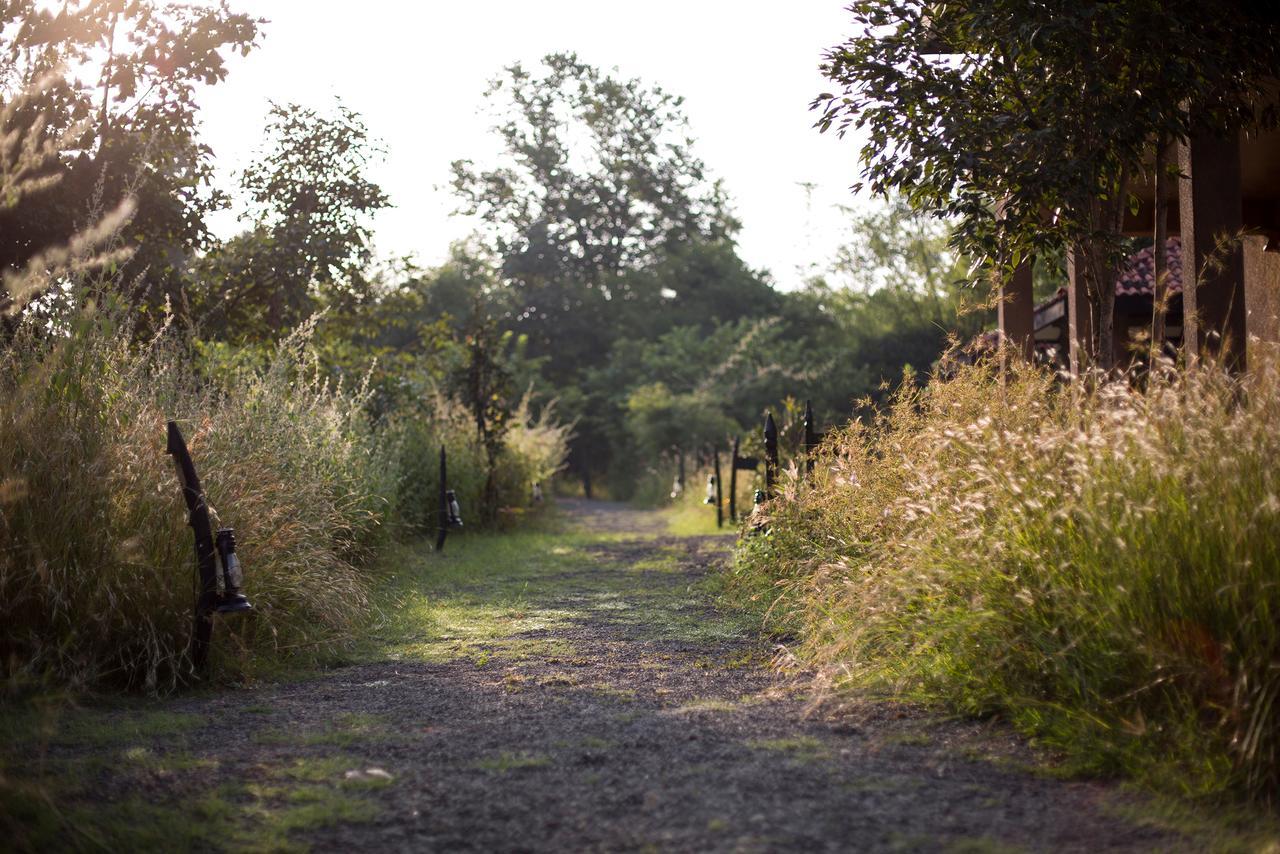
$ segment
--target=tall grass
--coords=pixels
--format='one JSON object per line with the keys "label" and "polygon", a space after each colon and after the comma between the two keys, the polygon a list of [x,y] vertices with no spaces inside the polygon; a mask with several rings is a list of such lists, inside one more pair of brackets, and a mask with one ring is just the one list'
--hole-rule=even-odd
{"label": "tall grass", "polygon": [[[165,454],[165,421],[176,418],[182,426],[218,525],[235,527],[254,613],[219,626],[215,666],[223,674],[252,672],[286,658],[319,656],[351,640],[366,613],[376,560],[390,539],[434,524],[439,441],[450,445],[450,484],[464,497],[478,497],[484,479],[473,425],[447,400],[375,428],[368,419],[363,392],[329,385],[308,347],[308,327],[283,340],[266,367],[224,371],[216,381],[195,371],[189,342],[166,330],[149,347],[137,348],[117,312],[85,310],[51,324],[29,318],[0,356],[0,667],[5,676],[49,679],[76,687],[112,686],[158,690],[177,685],[187,674],[194,594],[193,543],[172,460]],[[528,495],[531,477],[547,475],[559,465],[565,431],[551,422],[523,419],[515,432],[522,442],[505,450],[514,462],[502,483],[506,495]]]}
{"label": "tall grass", "polygon": [[165,455],[164,423],[172,417],[182,425],[218,524],[235,527],[256,614],[229,627],[232,644],[218,644],[247,660],[251,654],[323,649],[347,635],[366,602],[366,583],[360,572],[386,538],[390,472],[362,415],[359,395],[327,387],[307,359],[302,335],[285,341],[266,370],[244,373],[225,387],[197,383],[178,338],[164,335],[142,352],[133,348],[115,313],[87,311],[72,315],[66,328],[45,329],[28,323],[0,357],[0,623],[0,651],[8,676],[40,674],[77,685],[161,688],[181,679],[191,626],[193,547],[171,457]]}
{"label": "tall grass", "polygon": [[746,590],[772,589],[775,617],[800,633],[804,654],[826,667],[838,683],[938,700],[967,714],[1002,714],[1092,771],[1140,774],[1197,795],[1232,790],[1268,798],[1280,782],[1280,436],[1280,362],[1273,353],[1256,357],[1253,375],[1236,379],[1210,367],[1149,377],[1141,391],[1126,379],[1085,390],[1029,368],[999,376],[995,367],[970,368],[952,381],[905,388],[873,423],[850,425],[827,442],[825,460],[808,484],[792,476],[768,509],[769,535],[743,539],[735,572]]}
{"label": "tall grass", "polygon": [[[454,490],[461,506],[465,525],[473,524],[484,496],[488,460],[471,415],[462,405],[444,395],[434,392],[425,394],[417,406],[392,414],[382,439],[391,448],[398,477],[396,493],[399,510],[397,519],[406,534],[422,534],[436,530],[439,495],[439,452],[442,445],[446,450],[448,487]],[[566,459],[570,427],[556,422],[554,404],[546,405],[535,415],[527,397],[516,406],[500,452],[495,462],[495,497],[500,511],[525,510],[532,506],[534,482],[547,487]]]}

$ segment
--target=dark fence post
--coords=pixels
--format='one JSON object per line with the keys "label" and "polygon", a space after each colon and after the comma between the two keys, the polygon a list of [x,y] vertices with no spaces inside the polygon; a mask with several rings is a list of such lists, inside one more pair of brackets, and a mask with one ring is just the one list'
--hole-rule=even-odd
{"label": "dark fence post", "polygon": [[814,422],[814,416],[810,400],[806,400],[803,424],[804,430],[804,447],[806,459],[806,473],[811,474],[813,470],[815,453],[818,443],[818,438]]}
{"label": "dark fence post", "polygon": [[779,464],[778,451],[778,431],[772,415],[770,411],[766,415],[764,430],[765,458],[765,490],[766,498],[772,498]]}
{"label": "dark fence post", "polygon": [[723,513],[720,458],[719,458],[718,447],[713,450],[713,454],[715,485],[715,504],[717,528],[723,527]]}
{"label": "dark fence post", "polygon": [[738,462],[739,458],[740,442],[739,437],[735,436],[733,440],[732,447],[730,465],[729,510],[730,522],[737,523],[737,510],[736,503]]}
{"label": "dark fence post", "polygon": [[218,603],[215,545],[206,499],[187,446],[176,422],[169,421],[167,427],[167,453],[174,457],[185,502],[189,512],[189,524],[194,534],[199,586],[195,605],[193,634],[189,653],[195,670],[201,676],[206,669],[213,628],[212,615]]}
{"label": "dark fence post", "polygon": [[442,444],[440,451],[438,503],[438,532],[435,547],[435,551],[441,551],[444,545],[449,525],[449,511],[447,491],[447,460],[445,448]]}

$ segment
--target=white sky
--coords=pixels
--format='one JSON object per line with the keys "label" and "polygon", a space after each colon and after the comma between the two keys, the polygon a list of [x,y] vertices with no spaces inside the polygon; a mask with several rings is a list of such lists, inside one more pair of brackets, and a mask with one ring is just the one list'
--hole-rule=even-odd
{"label": "white sky", "polygon": [[[848,187],[856,178],[855,141],[817,133],[807,103],[827,87],[817,69],[822,50],[841,41],[852,28],[841,0],[649,0],[639,3],[580,0],[489,0],[458,3],[328,0],[238,0],[232,8],[269,19],[260,47],[247,58],[232,57],[228,79],[201,96],[205,140],[214,148],[224,187],[234,187],[234,174],[257,152],[269,100],[327,108],[335,95],[363,116],[372,134],[384,142],[389,155],[372,173],[396,205],[376,218],[376,246],[381,254],[414,254],[427,265],[442,261],[450,242],[471,232],[474,224],[451,213],[457,205],[448,187],[450,161],[466,157],[483,164],[494,149],[481,97],[488,80],[515,60],[530,66],[550,51],[576,51],[583,61],[636,77],[683,97],[699,155],[724,182],[744,227],[739,239],[741,255],[754,267],[768,269],[781,287],[795,287],[804,269],[829,257],[841,237],[843,219],[832,206],[853,201]],[[223,236],[237,230],[235,216],[226,213],[214,225]],[[800,184],[815,183],[811,197]]]}

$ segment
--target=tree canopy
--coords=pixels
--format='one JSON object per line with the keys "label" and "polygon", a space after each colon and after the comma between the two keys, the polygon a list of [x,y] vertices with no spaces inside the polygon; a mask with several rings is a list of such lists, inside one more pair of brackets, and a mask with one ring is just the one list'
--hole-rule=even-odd
{"label": "tree canopy", "polygon": [[[954,220],[954,246],[979,262],[972,275],[1007,275],[1034,253],[1070,247],[1079,252],[1101,311],[1101,335],[1109,337],[1110,285],[1125,248],[1118,235],[1134,177],[1151,168],[1151,152],[1158,142],[1184,138],[1198,127],[1229,129],[1275,121],[1259,97],[1280,59],[1280,9],[1267,2],[1141,0],[1121,3],[1106,0],[948,0],[944,2],[859,0],[849,7],[857,34],[827,53],[823,71],[841,90],[816,97],[820,130],[863,130],[861,185],[878,194],[900,193],[914,206]],[[1107,340],[1099,352],[1112,352]]]}

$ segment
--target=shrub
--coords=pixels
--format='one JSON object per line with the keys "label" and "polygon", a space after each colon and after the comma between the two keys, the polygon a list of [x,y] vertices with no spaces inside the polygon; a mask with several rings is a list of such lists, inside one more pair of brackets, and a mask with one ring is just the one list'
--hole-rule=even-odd
{"label": "shrub", "polygon": [[[462,507],[464,522],[469,528],[482,518],[477,511],[483,500],[487,466],[486,455],[471,414],[458,402],[435,391],[424,394],[419,406],[391,415],[383,438],[393,454],[398,480],[396,492],[399,509],[398,520],[405,533],[422,535],[434,532],[438,524],[439,454],[442,445],[446,448],[448,487],[454,490]],[[560,470],[567,451],[569,428],[555,422],[554,405],[546,405],[535,418],[527,397],[516,408],[497,461],[496,496],[499,508],[527,508],[531,505],[533,482],[547,483]]]}
{"label": "shrub", "polygon": [[1153,773],[1199,794],[1233,788],[1263,796],[1280,784],[1280,474],[1280,360],[1260,355],[1252,376],[1237,380],[1211,367],[1149,376],[1140,392],[1131,381],[1103,383],[1090,392],[1028,367],[1000,377],[992,367],[976,367],[922,389],[907,383],[892,404],[869,424],[852,424],[826,442],[824,459],[810,484],[786,477],[781,497],[767,505],[768,535],[743,539],[735,572],[746,590],[772,585],[777,617],[801,632],[803,653],[826,666],[839,682],[939,700],[967,714],[1001,713],[1093,771]]}

